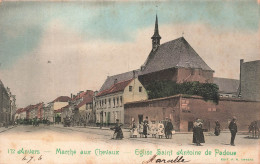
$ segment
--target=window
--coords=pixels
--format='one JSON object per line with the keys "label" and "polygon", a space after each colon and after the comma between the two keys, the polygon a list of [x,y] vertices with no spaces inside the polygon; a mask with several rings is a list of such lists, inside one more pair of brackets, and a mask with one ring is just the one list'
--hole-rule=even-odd
{"label": "window", "polygon": [[111,97],[110,99],[109,97],[108,102],[109,107],[111,107]]}
{"label": "window", "polygon": [[142,87],[140,85],[139,90],[139,92],[142,92]]}
{"label": "window", "polygon": [[129,86],[129,92],[132,92],[132,86]]}
{"label": "window", "polygon": [[119,103],[119,97],[117,97],[117,106]]}
{"label": "window", "polygon": [[217,111],[216,108],[208,108],[208,111],[211,112],[216,112]]}
{"label": "window", "polygon": [[120,106],[122,106],[122,96],[120,96]]}
{"label": "window", "polygon": [[113,107],[115,107],[115,98],[113,98]]}

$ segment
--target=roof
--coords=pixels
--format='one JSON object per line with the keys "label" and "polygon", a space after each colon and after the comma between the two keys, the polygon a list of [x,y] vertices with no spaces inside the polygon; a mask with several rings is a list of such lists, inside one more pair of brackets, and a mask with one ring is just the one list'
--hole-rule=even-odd
{"label": "roof", "polygon": [[129,84],[134,78],[129,79],[131,80],[127,80],[125,81],[119,82],[113,85],[108,89],[102,91],[97,94],[97,98],[99,96],[107,95],[108,94],[115,93],[121,91],[123,91],[128,84],[129,86]]}
{"label": "roof", "polygon": [[71,100],[71,98],[67,96],[61,96],[52,101],[53,102],[69,102],[67,101]]}
{"label": "roof", "polygon": [[180,67],[189,68],[196,68],[204,70],[213,71],[203,60],[195,51],[190,45],[184,38],[185,37],[180,37],[180,38],[170,41],[160,45],[156,51],[151,51],[144,65],[144,70],[143,68],[142,74],[146,74],[163,70],[171,68],[182,68]]}
{"label": "roof", "polygon": [[83,101],[79,103],[76,107],[79,108],[84,105],[89,103],[93,101],[93,94],[91,95],[87,95],[83,97]]}
{"label": "roof", "polygon": [[83,97],[87,95],[92,95],[93,97],[94,93],[92,90],[88,90],[84,92],[83,91],[79,94],[75,96],[72,100],[73,101]]}
{"label": "roof", "polygon": [[57,110],[54,110],[54,113],[61,113],[63,109],[64,108],[61,108]]}
{"label": "roof", "polygon": [[106,80],[99,91],[99,92],[103,92],[102,91],[110,89],[114,84],[116,79],[117,83],[129,80],[133,78],[133,77],[137,77],[140,73],[140,70],[134,70],[132,71],[126,72],[124,73],[111,76],[108,76]]}
{"label": "roof", "polygon": [[217,84],[219,87],[219,92],[222,93],[236,93],[239,87],[239,80],[234,79],[222,78],[214,77],[213,79],[213,83]]}
{"label": "roof", "polygon": [[16,110],[17,115],[18,114],[21,113],[24,108],[20,108]]}

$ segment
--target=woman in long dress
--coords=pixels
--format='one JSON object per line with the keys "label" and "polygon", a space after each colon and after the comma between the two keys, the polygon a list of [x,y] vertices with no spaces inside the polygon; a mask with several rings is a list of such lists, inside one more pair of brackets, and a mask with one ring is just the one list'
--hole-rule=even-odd
{"label": "woman in long dress", "polygon": [[147,138],[149,127],[148,119],[147,116],[145,121],[144,119],[143,130],[143,134],[145,137],[146,138]]}
{"label": "woman in long dress", "polygon": [[217,120],[215,123],[216,124],[215,129],[215,133],[213,133],[217,136],[221,135],[220,134],[220,124]]}
{"label": "woman in long dress", "polygon": [[203,133],[202,124],[203,126],[202,120],[198,119],[194,122],[193,133],[193,143],[196,143],[197,146],[202,146],[201,143],[205,143],[204,135]]}

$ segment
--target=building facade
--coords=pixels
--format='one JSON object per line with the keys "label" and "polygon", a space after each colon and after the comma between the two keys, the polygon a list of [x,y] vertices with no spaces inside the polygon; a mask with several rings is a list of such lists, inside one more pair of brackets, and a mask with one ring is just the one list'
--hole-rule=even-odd
{"label": "building facade", "polygon": [[87,119],[87,104],[92,103],[94,94],[95,93],[91,90],[87,90],[85,91],[81,91],[79,92],[75,95],[71,94],[71,99],[67,105],[61,108],[61,120],[62,124],[64,122],[64,118],[68,117],[71,118],[74,125],[78,125],[83,123],[87,123],[90,121],[88,120]]}
{"label": "building facade", "polygon": [[10,96],[7,90],[1,80],[0,81],[0,127],[3,126],[8,126],[10,124],[11,118],[11,107]]}
{"label": "building facade", "polygon": [[119,119],[119,122],[124,123],[124,104],[128,102],[136,101],[141,100],[147,100],[148,98],[147,94],[145,89],[138,79],[137,77],[138,73],[138,70],[128,72],[108,77],[98,93],[95,99],[95,107],[96,119],[96,123],[106,124],[107,125],[116,123],[116,119]]}
{"label": "building facade", "polygon": [[239,89],[238,94],[241,99],[257,101],[260,101],[260,60],[252,61],[248,62],[244,62],[244,61],[242,58],[240,61],[240,85]]}
{"label": "building facade", "polygon": [[52,119],[49,119],[49,121],[57,123],[61,122],[61,108],[66,106],[68,105],[70,100],[71,100],[71,98],[67,96],[60,96],[58,97],[54,100],[52,102],[48,103],[48,108],[45,108],[45,109],[48,114],[53,114],[51,115]]}

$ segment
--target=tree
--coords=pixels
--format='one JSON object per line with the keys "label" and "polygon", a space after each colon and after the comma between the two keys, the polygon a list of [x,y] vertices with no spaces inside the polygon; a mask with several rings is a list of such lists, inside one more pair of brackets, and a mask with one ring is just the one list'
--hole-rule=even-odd
{"label": "tree", "polygon": [[171,81],[155,81],[151,83],[146,87],[149,99],[159,98],[171,96],[179,94],[195,95],[200,96],[206,101],[211,100],[216,103],[218,104],[219,98],[218,90],[219,90],[218,86],[215,84],[211,83],[207,83],[191,82],[178,83]]}

